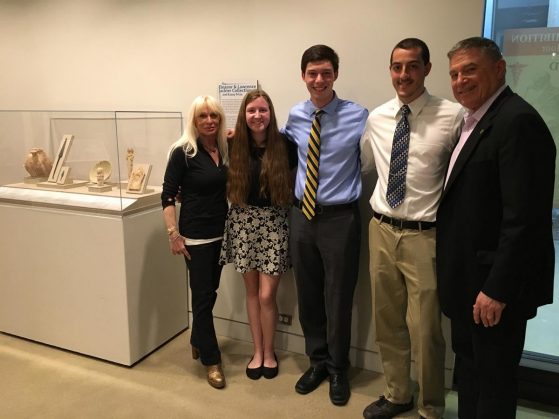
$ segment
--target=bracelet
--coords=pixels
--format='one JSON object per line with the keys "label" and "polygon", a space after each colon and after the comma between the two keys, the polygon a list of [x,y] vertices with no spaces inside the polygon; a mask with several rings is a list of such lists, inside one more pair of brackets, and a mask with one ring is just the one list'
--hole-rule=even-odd
{"label": "bracelet", "polygon": [[176,227],[172,226],[174,227],[167,228],[167,234],[170,236],[171,235],[175,232],[177,232],[177,231]]}

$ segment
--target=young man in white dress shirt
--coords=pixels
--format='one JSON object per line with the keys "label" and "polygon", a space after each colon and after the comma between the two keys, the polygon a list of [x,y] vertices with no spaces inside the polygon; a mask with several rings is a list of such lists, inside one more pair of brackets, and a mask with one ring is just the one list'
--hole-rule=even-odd
{"label": "young man in white dress shirt", "polygon": [[[424,42],[415,38],[407,38],[398,43],[392,50],[389,69],[396,97],[373,110],[369,116],[361,143],[362,168],[364,172],[375,168],[378,178],[370,203],[374,214],[369,227],[370,268],[373,284],[373,309],[376,328],[376,341],[379,346],[386,382],[385,393],[362,412],[365,418],[390,418],[413,408],[413,389],[410,378],[411,357],[415,360],[419,385],[418,412],[422,418],[441,418],[444,410],[444,376],[445,342],[442,334],[440,309],[437,295],[435,267],[435,229],[436,213],[451,152],[459,136],[462,119],[461,107],[455,103],[429,95],[423,84],[431,69],[429,50]],[[396,187],[400,195],[395,200],[393,189],[393,175],[397,169],[400,182]],[[400,167],[394,165],[393,139],[400,151]],[[404,147],[399,140],[406,138]],[[394,139],[397,125],[399,132]]]}

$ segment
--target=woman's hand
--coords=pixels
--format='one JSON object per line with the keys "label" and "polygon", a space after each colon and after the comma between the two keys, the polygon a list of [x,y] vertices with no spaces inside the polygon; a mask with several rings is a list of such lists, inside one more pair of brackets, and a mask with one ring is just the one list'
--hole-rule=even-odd
{"label": "woman's hand", "polygon": [[187,250],[185,244],[185,238],[177,232],[175,234],[169,237],[170,250],[173,255],[183,255],[189,260],[191,259],[190,255]]}

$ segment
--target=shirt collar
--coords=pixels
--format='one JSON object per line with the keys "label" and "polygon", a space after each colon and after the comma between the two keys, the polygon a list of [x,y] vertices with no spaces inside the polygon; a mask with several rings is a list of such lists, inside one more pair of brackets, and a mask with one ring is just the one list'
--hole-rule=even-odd
{"label": "shirt collar", "polygon": [[[414,115],[418,115],[429,100],[430,95],[425,87],[424,91],[421,95],[411,102],[407,104],[410,109],[410,114],[416,116]],[[404,104],[396,95],[396,100],[395,102],[397,105],[394,110],[394,115],[396,118],[401,108]]]}
{"label": "shirt collar", "polygon": [[474,112],[466,108],[466,112],[464,114],[464,121],[472,116],[473,116],[476,121],[480,121],[494,101],[502,92],[507,86],[505,82],[480,108]]}
{"label": "shirt collar", "polygon": [[[335,91],[334,90],[332,100],[325,106],[319,109],[323,110],[326,114],[333,114],[338,105],[340,101],[340,100],[337,96]],[[309,116],[312,116],[314,112],[318,109],[312,102],[310,99],[307,101],[306,112],[307,110]]]}

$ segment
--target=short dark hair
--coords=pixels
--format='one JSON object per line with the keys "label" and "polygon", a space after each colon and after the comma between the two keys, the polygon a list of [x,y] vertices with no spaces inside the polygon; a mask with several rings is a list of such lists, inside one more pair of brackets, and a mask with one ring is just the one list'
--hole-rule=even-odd
{"label": "short dark hair", "polygon": [[306,68],[309,62],[321,61],[328,60],[332,65],[335,73],[339,72],[338,71],[339,65],[339,58],[336,52],[330,47],[322,44],[319,44],[309,47],[303,54],[301,61],[301,72],[305,74]]}
{"label": "short dark hair", "polygon": [[494,61],[498,61],[503,58],[500,49],[496,43],[492,40],[487,38],[479,37],[471,37],[462,40],[455,44],[447,54],[447,58],[451,59],[458,51],[465,50],[472,48],[478,49],[484,54]]}
{"label": "short dark hair", "polygon": [[421,48],[421,56],[424,64],[427,65],[430,61],[430,53],[427,44],[423,41],[417,38],[406,38],[397,43],[393,49],[391,53],[390,60],[390,64],[392,64],[392,60],[393,54],[396,49],[403,49],[408,50],[416,48]]}

